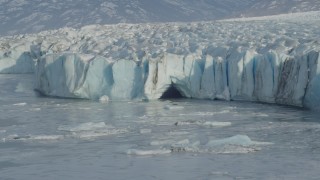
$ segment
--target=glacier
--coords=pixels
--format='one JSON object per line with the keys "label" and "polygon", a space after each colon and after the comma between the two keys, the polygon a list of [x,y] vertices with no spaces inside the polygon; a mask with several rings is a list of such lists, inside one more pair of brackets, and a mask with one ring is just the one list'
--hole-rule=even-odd
{"label": "glacier", "polygon": [[18,74],[33,73],[34,71],[34,62],[39,56],[35,55],[37,54],[33,54],[30,52],[36,52],[37,50],[31,48],[38,48],[37,46],[33,46],[30,44],[26,42],[21,43],[20,44],[18,40],[14,41],[9,43],[11,44],[5,42],[0,44],[0,73],[14,74]]}
{"label": "glacier", "polygon": [[319,18],[308,21],[301,20],[267,20],[198,22],[192,23],[129,24],[107,25],[96,25],[86,26],[80,29],[65,28],[51,31],[46,31],[36,34],[0,37],[0,73],[35,72],[35,89],[42,94],[55,97],[80,98],[98,100],[102,98],[110,100],[150,100],[163,98],[168,91],[178,91],[182,97],[200,99],[249,101],[279,104],[318,109],[320,104],[320,67],[319,63],[320,43],[320,35]]}

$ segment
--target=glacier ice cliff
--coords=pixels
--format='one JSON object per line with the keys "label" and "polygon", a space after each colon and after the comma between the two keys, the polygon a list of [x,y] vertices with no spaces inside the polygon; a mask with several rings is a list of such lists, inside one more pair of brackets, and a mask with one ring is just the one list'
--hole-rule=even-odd
{"label": "glacier ice cliff", "polygon": [[159,60],[148,60],[137,62],[130,60],[119,60],[113,61],[101,56],[97,56],[73,53],[49,54],[43,57],[38,63],[36,71],[36,89],[46,95],[62,97],[77,98],[98,99],[103,96],[108,96],[111,100],[146,99],[158,99],[172,86],[185,98],[234,100],[254,101],[289,105],[312,108],[319,106],[320,84],[320,77],[319,52],[312,51],[302,56],[293,58],[286,55],[280,55],[274,52],[270,52],[263,55],[254,53],[250,51],[246,51],[242,56],[231,54],[225,61],[208,55],[203,59],[188,55],[184,56],[167,53],[163,54]]}
{"label": "glacier ice cliff", "polygon": [[32,52],[36,52],[36,50],[32,51],[29,49],[34,47],[36,46],[32,46],[28,43],[20,43],[22,44],[17,43],[15,44],[13,43],[9,45],[9,43],[2,43],[0,47],[0,73],[14,74],[18,74],[33,73],[34,71],[34,62],[37,57],[36,55],[31,53]]}
{"label": "glacier ice cliff", "polygon": [[316,109],[320,107],[320,67],[319,63],[320,43],[320,26],[319,20],[307,21],[288,21],[264,20],[263,21],[231,22],[168,23],[160,24],[123,24],[102,26],[98,25],[87,26],[77,30],[68,28],[20,36],[0,38],[0,73],[35,72],[35,89],[45,95],[60,97],[95,99],[106,97],[111,100],[152,99],[158,99],[173,89],[186,98],[252,101],[282,104]]}

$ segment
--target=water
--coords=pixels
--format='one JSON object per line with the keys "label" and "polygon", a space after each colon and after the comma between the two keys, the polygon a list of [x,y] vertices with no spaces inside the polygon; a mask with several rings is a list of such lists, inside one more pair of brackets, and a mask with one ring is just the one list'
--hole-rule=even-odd
{"label": "water", "polygon": [[71,180],[90,179],[205,179],[320,179],[320,126],[319,113],[290,107],[262,104],[231,102],[191,100],[182,99],[145,102],[116,102],[102,103],[83,100],[49,98],[36,96],[32,89],[32,75],[0,75],[0,180],[45,180],[66,179]]}

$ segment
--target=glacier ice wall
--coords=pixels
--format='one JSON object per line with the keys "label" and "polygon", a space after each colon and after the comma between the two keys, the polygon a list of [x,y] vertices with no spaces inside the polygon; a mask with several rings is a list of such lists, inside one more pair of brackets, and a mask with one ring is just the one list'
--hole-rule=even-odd
{"label": "glacier ice wall", "polygon": [[34,72],[34,68],[35,60],[36,60],[38,56],[34,53],[38,50],[36,46],[32,46],[31,44],[27,43],[20,43],[22,44],[16,43],[9,44],[7,43],[2,43],[0,47],[0,73],[11,74],[19,74],[32,73]]}
{"label": "glacier ice wall", "polygon": [[[319,67],[320,37],[320,24],[318,20],[307,22],[279,22],[274,20],[266,21],[232,22],[172,23],[164,24],[123,24],[102,26],[98,25],[87,26],[77,30],[68,28],[16,37],[8,37],[0,38],[2,54],[18,49],[14,54],[25,54],[24,58],[30,62],[36,60],[36,66],[31,68],[35,69],[36,81],[35,89],[45,95],[62,97],[96,99],[107,97],[112,100],[143,99],[158,99],[170,88],[175,88],[185,98],[255,101],[290,105],[302,107],[315,108],[319,107],[320,89]],[[16,60],[15,67],[28,68]]]}
{"label": "glacier ice wall", "polygon": [[183,97],[202,99],[212,99],[235,100],[254,101],[280,104],[311,108],[319,106],[320,85],[319,52],[312,51],[305,55],[294,58],[284,55],[280,55],[274,52],[270,52],[264,55],[259,54],[255,54],[251,51],[246,51],[243,56],[239,56],[238,52],[231,54],[227,60],[215,59],[208,55],[204,60],[190,55],[185,56],[168,53],[163,54],[159,60],[148,60],[137,62],[130,60],[123,60],[111,61],[104,57],[72,53],[51,54],[47,55],[38,61],[36,72],[37,82],[36,89],[46,95],[63,97],[97,99],[103,96],[107,96],[112,100],[143,99],[158,99],[172,86],[178,90]]}

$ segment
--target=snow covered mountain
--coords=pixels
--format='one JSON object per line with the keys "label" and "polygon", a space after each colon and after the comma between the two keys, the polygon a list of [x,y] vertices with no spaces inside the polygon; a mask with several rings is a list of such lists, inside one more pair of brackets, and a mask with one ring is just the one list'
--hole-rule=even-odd
{"label": "snow covered mountain", "polygon": [[65,27],[72,27],[77,28],[91,24],[105,24],[125,22],[130,23],[153,22],[202,21],[244,16],[267,15],[301,11],[320,10],[320,1],[316,0],[223,0],[0,0],[0,35],[9,35],[23,33],[34,33],[42,30],[55,29]]}
{"label": "snow covered mountain", "polygon": [[245,11],[244,10],[243,15],[248,16],[262,16],[279,14],[284,13],[293,13],[300,12],[315,11],[319,11],[320,9],[320,1],[318,0],[261,0],[263,1],[258,1],[256,2],[250,7]]}

